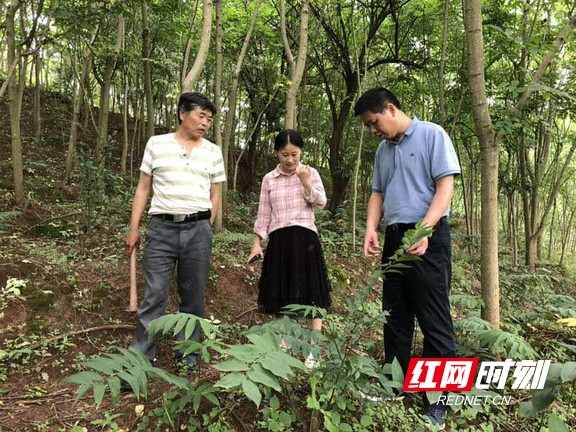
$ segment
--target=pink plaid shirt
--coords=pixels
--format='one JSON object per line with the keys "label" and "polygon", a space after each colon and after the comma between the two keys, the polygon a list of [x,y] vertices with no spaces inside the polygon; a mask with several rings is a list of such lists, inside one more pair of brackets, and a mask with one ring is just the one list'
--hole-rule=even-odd
{"label": "pink plaid shirt", "polygon": [[280,170],[280,164],[274,170],[265,175],[262,182],[260,199],[256,221],[254,225],[254,232],[263,239],[267,238],[270,233],[278,229],[293,226],[301,226],[317,233],[314,214],[314,208],[323,208],[326,204],[327,200],[324,188],[319,174],[316,169],[310,167],[312,188],[309,196],[305,196],[304,187],[297,174],[287,175]]}

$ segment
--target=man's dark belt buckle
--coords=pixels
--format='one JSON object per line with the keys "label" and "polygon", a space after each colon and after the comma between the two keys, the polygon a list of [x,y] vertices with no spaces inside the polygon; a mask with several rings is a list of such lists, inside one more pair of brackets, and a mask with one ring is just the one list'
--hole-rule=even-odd
{"label": "man's dark belt buckle", "polygon": [[211,210],[206,210],[191,214],[161,214],[156,216],[162,219],[171,221],[176,223],[191,222],[196,222],[205,219],[209,219],[211,216]]}

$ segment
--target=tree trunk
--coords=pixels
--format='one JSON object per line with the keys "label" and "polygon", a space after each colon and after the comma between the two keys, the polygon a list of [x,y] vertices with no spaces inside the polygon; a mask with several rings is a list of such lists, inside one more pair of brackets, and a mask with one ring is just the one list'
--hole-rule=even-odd
{"label": "tree trunk", "polygon": [[549,227],[549,239],[547,253],[547,260],[550,261],[551,259],[551,254],[554,247],[554,234],[556,230],[556,218],[557,202],[555,197],[553,205],[553,210],[551,219]]}
{"label": "tree trunk", "polygon": [[34,136],[37,143],[42,137],[42,129],[41,106],[41,78],[42,60],[40,52],[37,52],[34,57],[34,68],[35,78],[34,99],[33,116],[34,130]]}
{"label": "tree trunk", "polygon": [[107,138],[108,132],[109,106],[110,94],[110,90],[117,61],[122,50],[124,35],[124,17],[121,15],[118,20],[116,43],[114,54],[107,56],[105,74],[101,88],[100,105],[98,127],[98,136],[95,151],[97,160],[100,165],[104,167],[103,146]]}
{"label": "tree trunk", "polygon": [[498,328],[500,323],[499,293],[498,252],[498,144],[494,133],[487,101],[484,71],[484,61],[481,6],[481,0],[465,0],[463,3],[464,21],[468,51],[468,71],[476,133],[480,143],[481,151],[482,202],[481,213],[481,283],[482,297],[485,305],[482,311],[482,318]]}
{"label": "tree trunk", "polygon": [[330,154],[329,157],[329,163],[333,187],[332,198],[329,205],[329,209],[333,215],[338,208],[344,201],[346,197],[346,191],[350,176],[344,170],[341,162],[341,149],[344,138],[344,131],[350,112],[352,101],[357,91],[357,83],[347,85],[347,94],[344,101],[341,106],[337,119],[334,123],[331,137],[329,141]]}
{"label": "tree trunk", "polygon": [[[564,210],[564,216],[563,221],[564,219],[563,234],[561,240],[561,254],[559,262],[559,266],[562,267],[564,260],[566,248],[570,238],[570,234],[574,217],[576,213],[576,207],[570,212],[570,216],[566,217],[567,212],[569,211],[567,207]],[[568,200],[565,201],[568,202]]]}
{"label": "tree trunk", "polygon": [[212,22],[211,23],[212,4],[212,0],[204,0],[203,15],[203,23],[199,51],[192,68],[182,83],[182,91],[185,92],[193,91],[197,81],[201,73],[207,58],[210,42]]}
{"label": "tree trunk", "polygon": [[[7,63],[9,64],[7,74],[4,82],[1,88],[0,89],[0,98],[2,98],[13,76],[16,71],[18,64],[19,57],[16,57],[12,63],[13,64]],[[8,46],[8,42],[7,40],[7,44]]]}
{"label": "tree trunk", "polygon": [[[534,84],[539,83],[542,79],[546,70],[563,45],[569,35],[573,32],[576,25],[576,16],[571,16],[568,23],[562,30],[555,39],[551,47],[544,57],[538,68],[532,77],[531,82],[526,88],[515,106],[511,111],[511,117],[521,116],[522,111],[530,96],[534,90]],[[537,211],[537,207],[533,207],[531,212],[525,207],[525,217],[530,214],[534,218],[530,221],[524,223],[527,229],[526,238],[526,262],[531,269],[535,268],[537,249],[537,239],[542,233],[546,219],[551,207],[551,203],[556,195],[564,172],[567,166],[566,160],[561,172],[552,189],[553,193],[548,196],[547,204],[539,223],[536,219],[535,215]],[[574,152],[575,146],[572,146],[568,158],[568,163]],[[525,149],[520,149],[520,155],[525,154]],[[528,205],[526,197],[524,199],[524,207]],[[528,158],[525,156],[524,164],[528,164]],[[538,177],[535,176],[534,181],[538,182]],[[533,196],[532,200],[534,204]]]}
{"label": "tree trunk", "polygon": [[290,48],[290,44],[288,40],[287,34],[286,23],[285,0],[279,0],[280,16],[280,26],[282,42],[283,46],[290,72],[290,76],[294,75],[294,71],[296,62],[294,58],[293,54]]}
{"label": "tree trunk", "polygon": [[134,171],[135,147],[139,147],[136,145],[136,141],[140,134],[140,129],[143,129],[141,116],[138,114],[142,112],[140,105],[144,103],[140,97],[136,97],[134,103],[133,109],[135,119],[134,122],[132,138],[130,146],[130,175],[131,185],[133,185],[134,177]]}
{"label": "tree trunk", "polygon": [[[305,68],[308,42],[308,20],[309,0],[302,0],[300,18],[300,31],[298,55],[295,65],[291,69],[291,82],[287,94],[286,103],[285,128],[290,129],[296,129],[297,125],[297,115],[296,98],[302,79]],[[285,50],[291,51],[289,45],[284,43]],[[283,40],[287,39],[284,33]],[[289,58],[294,56],[290,54]],[[284,32],[287,30],[284,28]]]}
{"label": "tree trunk", "polygon": [[266,111],[275,98],[277,93],[277,89],[270,97],[267,103],[260,113],[258,113],[250,132],[247,136],[244,147],[239,154],[234,166],[233,185],[233,190],[237,190],[237,178],[239,167],[240,161],[244,153],[248,148],[253,139],[254,136],[261,127],[261,121]]}
{"label": "tree trunk", "polygon": [[82,133],[83,138],[88,136],[93,134],[91,132],[89,135],[90,127],[93,127],[92,132],[97,134],[97,125],[92,108],[94,104],[93,90],[92,81],[89,74],[87,78],[86,86],[84,89],[85,94],[83,104],[83,109],[82,116],[83,114]]}
{"label": "tree trunk", "polygon": [[[8,83],[8,99],[11,133],[11,149],[14,187],[14,197],[16,204],[23,204],[25,200],[21,135],[20,122],[22,95],[19,91],[18,81],[24,79],[25,75],[25,70],[23,66],[17,78],[14,72]],[[17,10],[20,4],[19,0],[14,0],[8,5],[6,15],[6,21],[7,63],[16,65],[19,56],[16,49],[15,16]]]}
{"label": "tree trunk", "polygon": [[127,157],[129,145],[128,116],[129,118],[128,107],[130,98],[129,95],[130,90],[129,83],[129,67],[127,66],[124,72],[124,95],[122,107],[123,107],[123,142],[121,160],[121,173],[123,176],[126,172],[127,166]]}
{"label": "tree trunk", "polygon": [[190,37],[188,38],[186,46],[184,52],[184,56],[181,70],[180,81],[181,92],[182,90],[182,86],[186,76],[188,69],[191,47],[192,49],[193,42],[194,28],[197,15],[199,0],[196,0],[192,8],[192,15],[190,23],[189,31]]}
{"label": "tree trunk", "polygon": [[[235,69],[232,75],[232,80],[229,93],[229,110],[226,117],[223,141],[223,150],[224,166],[228,173],[230,172],[229,167],[229,160],[230,146],[234,123],[240,74],[246,54],[255,25],[258,13],[262,0],[258,0],[255,5],[254,12],[237,61]],[[226,191],[226,186],[223,187]],[[228,179],[230,177],[227,173]]]}
{"label": "tree trunk", "polygon": [[[221,101],[222,79],[223,71],[223,52],[222,48],[223,32],[223,9],[222,0],[215,0],[216,18],[216,36],[215,43],[216,49],[215,68],[214,91],[214,101],[217,111],[214,117],[213,133],[216,144],[222,149],[222,115],[221,110],[222,106]],[[218,232],[223,229],[223,208],[227,197],[223,190],[221,190],[221,200],[214,223],[215,231]]]}
{"label": "tree trunk", "polygon": [[438,78],[439,78],[439,93],[438,116],[438,123],[445,128],[446,115],[445,114],[445,104],[446,100],[445,93],[445,79],[444,74],[446,62],[446,52],[447,38],[449,23],[449,18],[450,0],[445,0],[443,21],[442,34],[441,55]]}
{"label": "tree trunk", "polygon": [[144,88],[146,100],[147,135],[148,138],[154,135],[155,125],[155,117],[153,100],[152,81],[152,77],[150,61],[150,56],[151,54],[149,37],[148,14],[148,6],[146,0],[141,3],[142,25],[142,45],[143,67],[143,72]]}
{"label": "tree trunk", "polygon": [[145,144],[147,140],[146,136],[147,136],[145,116],[145,109],[146,103],[144,95],[140,100],[140,112],[139,116],[140,120],[140,136],[137,142],[137,155],[141,157],[141,146]]}
{"label": "tree trunk", "polygon": [[511,191],[509,199],[510,204],[509,208],[510,216],[511,234],[512,252],[512,258],[514,266],[518,265],[519,260],[518,245],[518,231],[517,216],[515,195]]}
{"label": "tree trunk", "polygon": [[[83,104],[84,103],[85,87],[89,85],[88,80],[91,67],[91,58],[92,52],[90,48],[94,42],[97,35],[97,29],[93,34],[91,41],[84,51],[83,58],[82,72],[80,76],[75,74],[78,80],[78,89],[76,93],[76,98],[74,103],[72,119],[65,165],[65,179],[66,183],[70,182],[71,176],[77,162],[77,146],[78,130],[80,123],[80,115]],[[86,113],[86,117],[88,117],[88,113]]]}

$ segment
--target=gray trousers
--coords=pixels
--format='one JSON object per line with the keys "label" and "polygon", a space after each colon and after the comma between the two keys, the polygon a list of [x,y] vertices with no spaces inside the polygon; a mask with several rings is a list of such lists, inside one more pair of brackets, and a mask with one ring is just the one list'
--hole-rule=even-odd
{"label": "gray trousers", "polygon": [[[146,240],[144,252],[146,288],[144,298],[139,307],[137,315],[138,321],[131,347],[137,349],[150,359],[155,358],[156,344],[148,338],[147,329],[151,321],[162,316],[165,312],[169,295],[170,286],[174,270],[177,265],[177,279],[178,291],[181,299],[179,311],[201,317],[204,317],[204,295],[209,273],[213,233],[208,219],[204,220],[179,223],[165,220],[153,216],[146,232]],[[200,335],[200,326],[197,325],[190,339],[198,342]],[[178,336],[178,340],[184,340],[183,331]],[[183,349],[178,354],[182,357]]]}

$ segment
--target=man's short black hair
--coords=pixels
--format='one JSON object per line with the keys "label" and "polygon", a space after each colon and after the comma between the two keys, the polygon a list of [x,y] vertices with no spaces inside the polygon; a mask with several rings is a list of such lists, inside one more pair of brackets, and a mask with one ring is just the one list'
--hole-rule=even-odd
{"label": "man's short black hair", "polygon": [[383,87],[378,87],[367,91],[363,94],[361,96],[357,101],[354,108],[354,115],[357,116],[366,112],[379,113],[383,112],[389,103],[391,103],[399,109],[402,109],[398,100],[394,94],[389,90]]}
{"label": "man's short black hair", "polygon": [[211,111],[214,116],[218,112],[213,102],[204,95],[200,93],[194,92],[186,92],[181,94],[178,103],[178,119],[180,124],[181,122],[179,114],[182,113],[187,113],[192,111],[198,107],[202,109]]}

